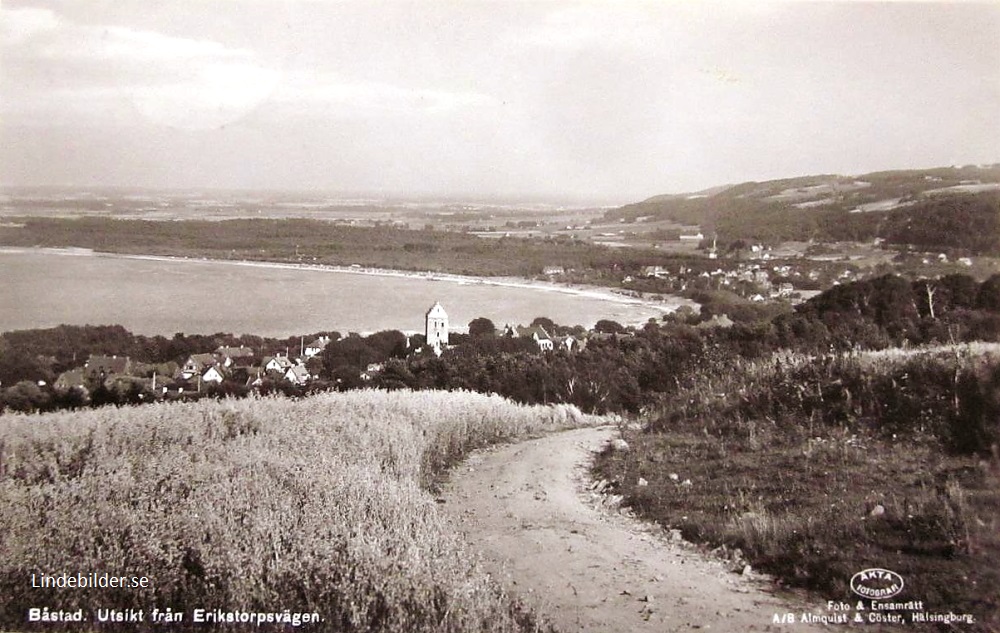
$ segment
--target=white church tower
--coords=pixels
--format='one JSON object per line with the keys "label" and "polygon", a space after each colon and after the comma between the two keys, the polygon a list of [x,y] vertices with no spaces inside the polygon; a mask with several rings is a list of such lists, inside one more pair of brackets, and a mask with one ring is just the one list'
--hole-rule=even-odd
{"label": "white church tower", "polygon": [[431,346],[438,350],[448,345],[448,318],[447,314],[440,303],[436,302],[425,315],[425,330],[426,344]]}

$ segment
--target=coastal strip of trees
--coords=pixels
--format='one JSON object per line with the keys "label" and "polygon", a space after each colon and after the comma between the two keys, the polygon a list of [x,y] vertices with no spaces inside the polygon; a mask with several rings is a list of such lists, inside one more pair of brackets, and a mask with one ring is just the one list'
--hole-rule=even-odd
{"label": "coastal strip of trees", "polygon": [[353,266],[485,276],[538,277],[549,266],[568,271],[566,281],[617,286],[624,275],[634,274],[646,265],[708,265],[703,258],[671,254],[649,249],[615,249],[568,238],[533,239],[512,237],[486,239],[462,232],[406,229],[394,227],[360,227],[308,219],[254,219],[171,222],[84,217],[76,218],[17,218],[7,226],[0,226],[0,244],[20,247],[83,248],[113,253],[310,264],[314,265]]}

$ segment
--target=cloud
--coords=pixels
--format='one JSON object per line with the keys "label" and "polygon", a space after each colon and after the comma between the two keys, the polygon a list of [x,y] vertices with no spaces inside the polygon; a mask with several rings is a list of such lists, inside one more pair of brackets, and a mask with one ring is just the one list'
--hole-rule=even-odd
{"label": "cloud", "polygon": [[59,21],[52,10],[34,8],[6,9],[0,7],[0,41],[5,45],[19,45],[39,34],[54,30],[59,27]]}
{"label": "cloud", "polygon": [[449,114],[463,109],[487,107],[496,103],[495,99],[488,95],[477,91],[454,91],[426,88],[405,87],[376,81],[353,81],[332,73],[308,71],[287,72],[281,86],[273,96],[273,101],[281,107],[294,109],[302,113],[323,111],[329,117],[377,116],[399,114]]}
{"label": "cloud", "polygon": [[546,14],[540,22],[510,34],[514,44],[553,49],[571,50],[596,46],[600,48],[639,48],[655,43],[659,30],[650,22],[651,16],[649,9],[634,5],[595,5],[585,4],[559,8]]}
{"label": "cloud", "polygon": [[145,123],[190,130],[217,128],[237,121],[267,105],[273,112],[336,118],[377,117],[405,114],[439,115],[490,105],[494,100],[481,92],[395,85],[375,80],[353,80],[330,72],[307,69],[289,70],[262,58],[252,50],[227,46],[217,41],[176,37],[156,32],[113,25],[89,25],[74,23],[47,9],[0,9],[0,44],[4,58],[5,99],[0,108],[8,121],[46,125],[70,119],[63,122]]}
{"label": "cloud", "polygon": [[120,124],[139,115],[149,122],[176,128],[199,129],[217,127],[242,117],[265,101],[280,78],[280,71],[262,62],[251,50],[228,47],[218,42],[175,37],[151,31],[114,26],[87,25],[70,22],[49,9],[0,9],[0,51],[3,55],[5,88],[4,114],[15,122],[59,123],[67,117],[78,123],[81,116],[93,120],[110,119]]}

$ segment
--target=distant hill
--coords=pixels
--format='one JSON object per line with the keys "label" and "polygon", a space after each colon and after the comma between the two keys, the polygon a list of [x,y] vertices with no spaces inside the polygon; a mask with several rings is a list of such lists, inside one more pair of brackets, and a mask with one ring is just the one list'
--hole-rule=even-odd
{"label": "distant hill", "polygon": [[[1000,245],[1000,229],[990,210],[1000,212],[1000,167],[993,165],[876,172],[859,176],[817,175],[722,186],[686,194],[661,195],[608,211],[605,218],[611,221],[635,222],[668,220],[716,232],[721,240],[750,239],[773,242],[791,240],[863,240],[881,237],[891,242],[935,248],[939,246],[973,252],[996,252]],[[969,235],[968,243],[962,237],[964,227],[977,231],[996,231],[988,235]]]}

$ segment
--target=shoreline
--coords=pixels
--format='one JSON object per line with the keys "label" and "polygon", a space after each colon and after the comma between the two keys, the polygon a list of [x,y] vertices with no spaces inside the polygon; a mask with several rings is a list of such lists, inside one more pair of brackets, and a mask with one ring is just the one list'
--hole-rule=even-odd
{"label": "shoreline", "polygon": [[[178,263],[221,264],[259,268],[349,274],[456,283],[460,285],[481,285],[561,293],[609,302],[614,304],[636,306],[661,311],[661,316],[673,312],[683,305],[688,305],[698,309],[694,301],[674,295],[666,295],[667,301],[657,301],[627,296],[599,286],[573,285],[506,277],[482,277],[425,271],[410,271],[369,267],[222,259],[195,257],[114,253],[83,248],[25,247],[0,246],[0,253],[21,254],[41,253],[51,255],[75,257],[99,257],[130,260]],[[640,323],[623,323],[623,325],[643,325]]]}

